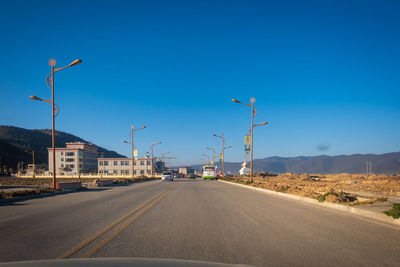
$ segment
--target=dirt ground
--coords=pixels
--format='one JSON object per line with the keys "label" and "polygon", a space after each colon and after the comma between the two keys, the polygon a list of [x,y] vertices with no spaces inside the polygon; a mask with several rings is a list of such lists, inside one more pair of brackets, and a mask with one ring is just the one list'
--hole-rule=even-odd
{"label": "dirt ground", "polygon": [[[7,199],[24,196],[36,195],[44,193],[50,193],[58,190],[51,189],[52,183],[52,178],[20,178],[11,176],[2,176],[0,179],[0,200]],[[81,179],[77,178],[57,178],[57,183],[70,182],[82,182],[84,186],[83,186],[82,190],[90,186],[95,186],[95,180],[103,180],[96,178],[85,178]],[[147,180],[152,179],[147,177],[142,176],[140,177],[135,177],[135,179],[118,177],[107,178],[112,179],[114,184],[122,184],[139,182]]]}
{"label": "dirt ground", "polygon": [[[341,203],[351,205],[370,204],[378,202],[384,202],[389,199],[400,199],[400,175],[376,175],[354,174],[297,174],[287,173],[280,175],[263,174],[255,176],[254,181],[251,185],[279,192],[289,193],[290,194],[318,199],[320,202],[325,201],[335,203]],[[249,184],[249,177],[232,177],[230,178],[242,183]]]}

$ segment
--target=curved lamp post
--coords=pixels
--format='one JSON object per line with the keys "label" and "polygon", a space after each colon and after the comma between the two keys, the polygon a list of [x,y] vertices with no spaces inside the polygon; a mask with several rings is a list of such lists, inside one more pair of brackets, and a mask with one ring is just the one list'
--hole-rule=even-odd
{"label": "curved lamp post", "polygon": [[171,152],[162,152],[161,154],[162,168],[162,172],[164,172],[164,164],[165,166],[164,160],[164,156],[165,154],[169,154]]}
{"label": "curved lamp post", "polygon": [[201,154],[206,157],[207,157],[207,164],[210,164],[210,158],[208,154]]}
{"label": "curved lamp post", "polygon": [[56,189],[56,170],[55,149],[55,118],[58,114],[59,113],[59,109],[57,105],[55,103],[54,82],[54,74],[59,71],[79,64],[82,63],[82,60],[78,59],[75,60],[68,65],[64,67],[55,69],[56,61],[55,59],[50,59],[48,63],[51,67],[51,72],[48,76],[47,75],[46,82],[48,86],[52,91],[52,100],[44,100],[35,96],[30,96],[30,98],[34,100],[46,102],[51,104],[52,106],[52,149],[53,159],[52,157],[53,165],[53,188]]}
{"label": "curved lamp post", "polygon": [[250,177],[250,181],[253,182],[253,128],[259,126],[265,125],[269,123],[265,122],[262,122],[264,123],[254,125],[254,118],[256,111],[254,107],[255,98],[253,96],[250,100],[251,104],[243,103],[235,99],[232,99],[232,103],[233,102],[251,107],[251,161],[250,165],[251,165]]}
{"label": "curved lamp post", "polygon": [[222,172],[223,176],[225,176],[224,161],[224,150],[227,149],[231,148],[232,146],[225,147],[225,141],[224,134],[223,134],[220,136],[219,136],[215,134],[211,135],[222,139]]}
{"label": "curved lamp post", "polygon": [[152,178],[156,177],[155,176],[155,167],[154,152],[154,146],[157,145],[161,144],[161,141],[157,143],[153,143],[152,141],[151,147],[152,161]]}
{"label": "curved lamp post", "polygon": [[129,144],[132,146],[132,179],[134,179],[134,147],[133,136],[133,132],[139,130],[147,128],[145,127],[147,126],[143,126],[139,128],[135,129],[133,124],[131,127],[130,137],[131,135],[131,142],[128,142],[124,140],[125,141],[121,141],[124,143]]}
{"label": "curved lamp post", "polygon": [[215,163],[215,147],[206,147],[206,149],[214,151],[213,152],[212,160],[213,162],[213,166]]}

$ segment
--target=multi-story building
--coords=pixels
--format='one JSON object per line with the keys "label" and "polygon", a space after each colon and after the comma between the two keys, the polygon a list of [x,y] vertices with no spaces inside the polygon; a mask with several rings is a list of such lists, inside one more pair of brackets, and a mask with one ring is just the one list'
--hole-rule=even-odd
{"label": "multi-story building", "polygon": [[[132,158],[98,158],[98,171],[100,174],[117,175],[132,175]],[[134,169],[135,175],[140,176],[147,176],[151,175],[152,171],[152,158],[139,158],[134,160]]]}
{"label": "multi-story building", "polygon": [[155,171],[157,174],[161,174],[165,169],[165,163],[162,161],[157,161],[155,164]]}
{"label": "multi-story building", "polygon": [[[100,154],[98,151],[98,147],[90,143],[76,142],[72,142],[70,143],[66,143],[66,148],[56,148],[56,174],[63,175],[77,175],[81,173],[97,173],[97,160]],[[52,148],[48,148],[49,168],[49,172],[52,173],[53,169],[53,157]]]}

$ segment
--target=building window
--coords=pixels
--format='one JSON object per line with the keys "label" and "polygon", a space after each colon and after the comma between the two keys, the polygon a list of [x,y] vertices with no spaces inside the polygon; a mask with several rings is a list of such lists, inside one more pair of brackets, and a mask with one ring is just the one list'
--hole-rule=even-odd
{"label": "building window", "polygon": [[135,160],[134,165],[135,167],[137,165]]}
{"label": "building window", "polygon": [[125,162],[123,161],[121,161],[121,166],[124,166],[125,164]]}
{"label": "building window", "polygon": [[129,161],[125,161],[125,165],[128,166],[129,166]]}
{"label": "building window", "polygon": [[61,155],[64,155],[64,152],[61,152]]}
{"label": "building window", "polygon": [[103,161],[99,161],[99,165],[102,166],[103,165]]}
{"label": "building window", "polygon": [[151,171],[149,170],[147,170],[147,174],[150,175],[151,173]]}
{"label": "building window", "polygon": [[116,170],[113,171],[114,174],[118,174],[118,171]]}
{"label": "building window", "polygon": [[114,166],[117,166],[118,165],[118,161],[114,161]]}
{"label": "building window", "polygon": [[108,161],[104,161],[104,165],[107,166],[108,166]]}
{"label": "building window", "polygon": [[64,164],[61,164],[61,167],[64,167]]}
{"label": "building window", "polygon": [[140,165],[144,165],[144,161],[142,161],[144,160],[140,161]]}
{"label": "building window", "polygon": [[145,171],[144,173],[144,170],[140,170],[140,174],[143,175],[144,175]]}
{"label": "building window", "polygon": [[74,156],[74,152],[66,152],[65,155],[68,156]]}
{"label": "building window", "polygon": [[69,162],[74,162],[74,158],[68,158],[64,161]]}
{"label": "building window", "polygon": [[73,169],[74,168],[74,164],[69,164],[71,165],[66,165],[67,168],[69,168]]}
{"label": "building window", "polygon": [[135,176],[137,173],[136,169],[134,172]]}
{"label": "building window", "polygon": [[151,161],[147,161],[147,165],[151,165]]}
{"label": "building window", "polygon": [[64,161],[64,158],[61,158],[61,161]]}

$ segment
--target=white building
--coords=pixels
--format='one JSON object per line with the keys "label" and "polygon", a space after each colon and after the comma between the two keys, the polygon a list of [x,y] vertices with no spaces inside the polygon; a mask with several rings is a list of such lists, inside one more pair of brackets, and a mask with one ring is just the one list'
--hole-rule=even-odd
{"label": "white building", "polygon": [[[56,174],[61,175],[77,175],[81,173],[97,173],[97,160],[99,157],[98,147],[90,143],[76,142],[71,143],[66,143],[66,148],[56,148]],[[49,162],[49,172],[52,173],[53,171],[53,157],[52,148],[48,148]]]}
{"label": "white building", "polygon": [[[100,174],[117,175],[132,175],[132,158],[98,158],[98,171]],[[134,160],[134,168],[135,176],[150,176],[152,173],[152,158],[139,158]]]}

